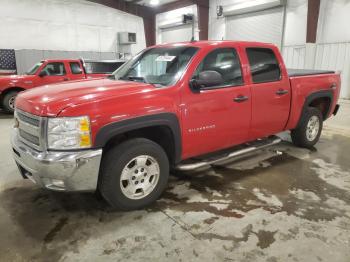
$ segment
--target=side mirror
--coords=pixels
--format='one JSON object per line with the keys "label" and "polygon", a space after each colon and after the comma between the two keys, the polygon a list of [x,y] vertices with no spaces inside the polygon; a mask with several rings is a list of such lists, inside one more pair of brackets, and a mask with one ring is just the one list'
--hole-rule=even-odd
{"label": "side mirror", "polygon": [[42,71],[39,73],[39,77],[43,77],[47,76],[47,72],[46,71]]}
{"label": "side mirror", "polygon": [[202,88],[215,86],[223,84],[224,81],[221,74],[219,72],[215,71],[211,71],[207,70],[209,71],[205,71],[201,72],[198,76],[198,79],[192,79],[191,78],[190,85],[193,90],[198,92]]}

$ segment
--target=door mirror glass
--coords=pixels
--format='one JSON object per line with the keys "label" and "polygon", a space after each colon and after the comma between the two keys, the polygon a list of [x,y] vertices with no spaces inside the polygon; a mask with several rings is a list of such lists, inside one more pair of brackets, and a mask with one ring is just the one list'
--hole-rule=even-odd
{"label": "door mirror glass", "polygon": [[203,89],[204,88],[208,87],[219,86],[223,84],[224,82],[222,75],[218,72],[213,70],[209,70],[207,71],[203,71],[199,73],[197,77],[192,79],[190,82],[191,87],[195,90]]}

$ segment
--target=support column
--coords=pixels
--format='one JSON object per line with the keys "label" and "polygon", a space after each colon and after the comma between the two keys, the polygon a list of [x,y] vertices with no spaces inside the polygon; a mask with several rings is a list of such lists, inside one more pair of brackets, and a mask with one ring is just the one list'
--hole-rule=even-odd
{"label": "support column", "polygon": [[209,16],[209,0],[204,0],[202,1],[197,1],[198,22],[199,32],[199,40],[208,40],[208,36]]}
{"label": "support column", "polygon": [[316,43],[317,35],[317,30],[319,14],[320,4],[320,0],[308,0],[308,4],[307,21],[307,28],[306,43]]}

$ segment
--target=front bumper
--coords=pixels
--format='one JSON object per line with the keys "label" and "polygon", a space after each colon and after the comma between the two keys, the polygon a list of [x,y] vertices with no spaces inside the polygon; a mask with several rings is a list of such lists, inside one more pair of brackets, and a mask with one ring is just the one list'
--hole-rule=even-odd
{"label": "front bumper", "polygon": [[69,152],[53,151],[40,152],[26,145],[18,139],[18,130],[14,129],[12,134],[11,141],[13,149],[13,155],[16,162],[23,177],[27,178],[42,187],[58,191],[96,191],[100,164],[102,155],[102,149],[73,151]]}

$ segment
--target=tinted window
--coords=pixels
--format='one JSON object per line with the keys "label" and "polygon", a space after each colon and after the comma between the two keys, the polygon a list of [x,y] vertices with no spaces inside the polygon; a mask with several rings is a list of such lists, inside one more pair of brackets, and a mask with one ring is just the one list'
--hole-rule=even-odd
{"label": "tinted window", "polygon": [[121,66],[125,62],[93,62],[85,61],[85,68],[87,73],[91,74],[95,73],[96,74],[110,74],[112,73]]}
{"label": "tinted window", "polygon": [[48,76],[50,76],[65,75],[66,73],[65,68],[63,63],[59,62],[51,62],[53,63],[48,63],[43,69],[42,71],[45,71]]}
{"label": "tinted window", "polygon": [[247,48],[247,53],[253,80],[254,83],[271,82],[280,80],[280,70],[278,62],[274,53],[271,49],[259,48]]}
{"label": "tinted window", "polygon": [[82,70],[80,64],[81,63],[75,62],[70,62],[70,66],[72,74],[82,74]]}
{"label": "tinted window", "polygon": [[223,48],[221,49],[217,49],[208,54],[201,63],[197,69],[195,73],[193,78],[198,79],[199,74],[204,71],[215,71],[221,74],[223,79],[223,83],[218,86],[232,86],[241,85],[243,82],[240,62],[235,49],[229,48]]}

